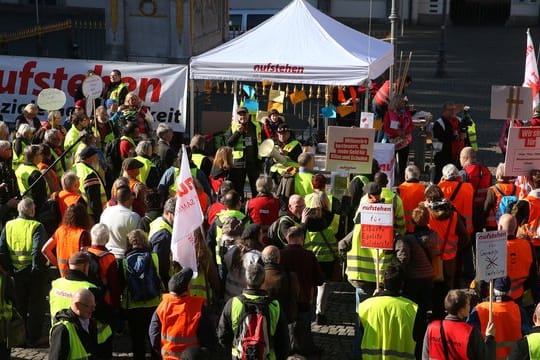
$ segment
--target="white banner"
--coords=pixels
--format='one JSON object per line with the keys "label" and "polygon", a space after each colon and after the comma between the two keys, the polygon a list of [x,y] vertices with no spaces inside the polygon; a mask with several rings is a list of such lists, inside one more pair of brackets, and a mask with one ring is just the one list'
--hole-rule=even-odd
{"label": "white banner", "polygon": [[528,28],[527,32],[526,63],[525,68],[524,82],[522,86],[532,88],[532,102],[533,110],[540,102],[539,92],[540,90],[540,78],[538,73],[538,69],[536,56],[532,39]]}
{"label": "white banner", "polygon": [[507,231],[491,231],[489,232],[480,232],[476,234],[476,238],[477,268],[476,266],[477,274],[476,279],[487,281],[498,278],[505,277],[507,274]]}
{"label": "white banner", "polygon": [[[62,90],[66,93],[67,101],[64,109],[60,109],[63,116],[70,113],[73,109],[74,102],[73,98],[77,88],[83,81],[88,70],[92,70],[101,77],[106,85],[110,82],[109,77],[110,72],[114,69],[120,70],[122,74],[122,81],[128,84],[129,91],[134,91],[145,103],[150,109],[155,121],[156,127],[159,122],[165,122],[178,132],[184,132],[186,123],[187,93],[187,65],[117,62],[94,60],[75,60],[48,58],[8,56],[0,56],[0,114],[9,122],[14,122],[26,104],[35,102],[40,90],[48,88],[56,88]],[[47,115],[39,115],[39,120],[45,120]]]}
{"label": "white banner", "polygon": [[388,186],[393,187],[394,185],[394,181],[395,157],[395,145],[390,143],[374,143],[374,158],[379,163],[380,171],[385,173],[387,176],[389,181]]}
{"label": "white banner", "polygon": [[184,267],[190,267],[197,274],[197,262],[195,246],[195,238],[193,232],[203,223],[203,215],[190,171],[185,145],[182,145],[182,159],[180,173],[177,179],[175,179],[177,188],[176,195],[176,206],[172,234],[171,249],[173,260],[178,262]]}

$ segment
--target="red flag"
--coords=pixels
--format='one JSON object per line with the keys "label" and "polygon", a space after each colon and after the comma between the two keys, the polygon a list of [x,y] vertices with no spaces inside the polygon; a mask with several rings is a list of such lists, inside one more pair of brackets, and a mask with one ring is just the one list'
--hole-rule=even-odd
{"label": "red flag", "polygon": [[523,86],[528,87],[532,89],[533,103],[533,109],[539,105],[540,77],[539,79],[538,68],[533,44],[529,29],[527,31],[527,39],[526,58],[525,73]]}
{"label": "red flag", "polygon": [[182,157],[180,173],[176,181],[176,206],[172,234],[171,249],[173,260],[178,262],[184,267],[190,267],[194,272],[196,277],[197,269],[197,260],[196,255],[194,230],[201,226],[203,220],[203,216],[196,191],[191,174],[189,163],[184,145],[182,145]]}

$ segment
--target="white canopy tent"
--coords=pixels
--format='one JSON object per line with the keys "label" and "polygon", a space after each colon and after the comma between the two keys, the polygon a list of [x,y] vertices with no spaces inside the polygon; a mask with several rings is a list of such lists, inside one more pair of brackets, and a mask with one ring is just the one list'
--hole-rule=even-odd
{"label": "white canopy tent", "polygon": [[288,6],[257,27],[226,43],[191,59],[190,64],[190,79],[255,81],[266,80],[277,82],[329,85],[358,85],[366,80],[378,77],[393,64],[393,45],[366,35],[342,24],[319,11],[304,0],[293,0]]}

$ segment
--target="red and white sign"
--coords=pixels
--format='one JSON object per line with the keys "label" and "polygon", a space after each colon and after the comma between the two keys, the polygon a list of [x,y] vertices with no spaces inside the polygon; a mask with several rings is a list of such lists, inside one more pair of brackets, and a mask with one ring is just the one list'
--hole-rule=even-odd
{"label": "red and white sign", "polygon": [[393,226],[393,204],[373,203],[359,204],[361,231],[361,246],[365,248],[374,248],[392,250],[394,233]]}
{"label": "red and white sign", "polygon": [[[185,132],[187,99],[187,65],[116,62],[93,60],[75,60],[48,58],[8,56],[0,56],[0,114],[8,121],[14,121],[27,103],[34,102],[42,89],[51,88],[60,89],[66,93],[67,102],[64,108],[60,110],[63,115],[69,114],[73,108],[74,102],[73,98],[78,87],[85,79],[87,71],[91,69],[102,78],[106,87],[110,83],[109,74],[115,68],[122,72],[122,81],[128,84],[129,91],[133,91],[149,106],[157,127],[158,122],[165,122],[177,132]],[[44,120],[47,114],[43,114],[39,119]]]}
{"label": "red and white sign", "polygon": [[540,127],[512,127],[509,128],[507,148],[505,163],[505,176],[513,176],[528,175],[532,169],[540,169]]}
{"label": "red and white sign", "polygon": [[328,129],[326,160],[326,171],[333,171],[357,173],[363,174],[371,173],[371,166],[373,158],[373,149],[375,130],[334,126],[330,126]]}
{"label": "red and white sign", "polygon": [[540,81],[534,47],[531,35],[529,30],[527,30],[527,37],[526,58],[525,73],[523,87],[528,87],[532,89],[532,102],[533,108],[539,105],[540,101]]}
{"label": "red and white sign", "polygon": [[176,205],[172,234],[171,249],[173,260],[178,262],[184,267],[190,267],[196,274],[197,270],[197,263],[194,231],[203,223],[203,215],[190,171],[185,145],[182,145],[182,159],[180,173],[176,180],[177,184]]}

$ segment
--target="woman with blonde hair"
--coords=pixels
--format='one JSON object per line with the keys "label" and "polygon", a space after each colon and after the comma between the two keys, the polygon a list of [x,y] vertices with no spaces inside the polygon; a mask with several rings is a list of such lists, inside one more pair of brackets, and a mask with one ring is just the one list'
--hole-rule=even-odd
{"label": "woman with blonde hair", "polygon": [[154,119],[148,107],[144,105],[142,100],[138,96],[135,92],[131,92],[126,95],[125,101],[120,110],[121,114],[121,121],[122,119],[126,122],[131,122],[136,124],[140,134],[144,139],[152,137],[152,126]]}
{"label": "woman with blonde hair", "polygon": [[219,191],[219,188],[222,182],[229,179],[229,173],[233,166],[233,148],[226,146],[221,146],[216,152],[212,166],[209,178],[213,190],[216,195]]}
{"label": "woman with blonde hair", "polygon": [[23,108],[22,112],[16,119],[15,129],[18,130],[21,124],[28,124],[36,131],[41,127],[41,123],[37,117],[38,113],[39,113],[39,109],[37,105],[33,103],[29,103]]}

